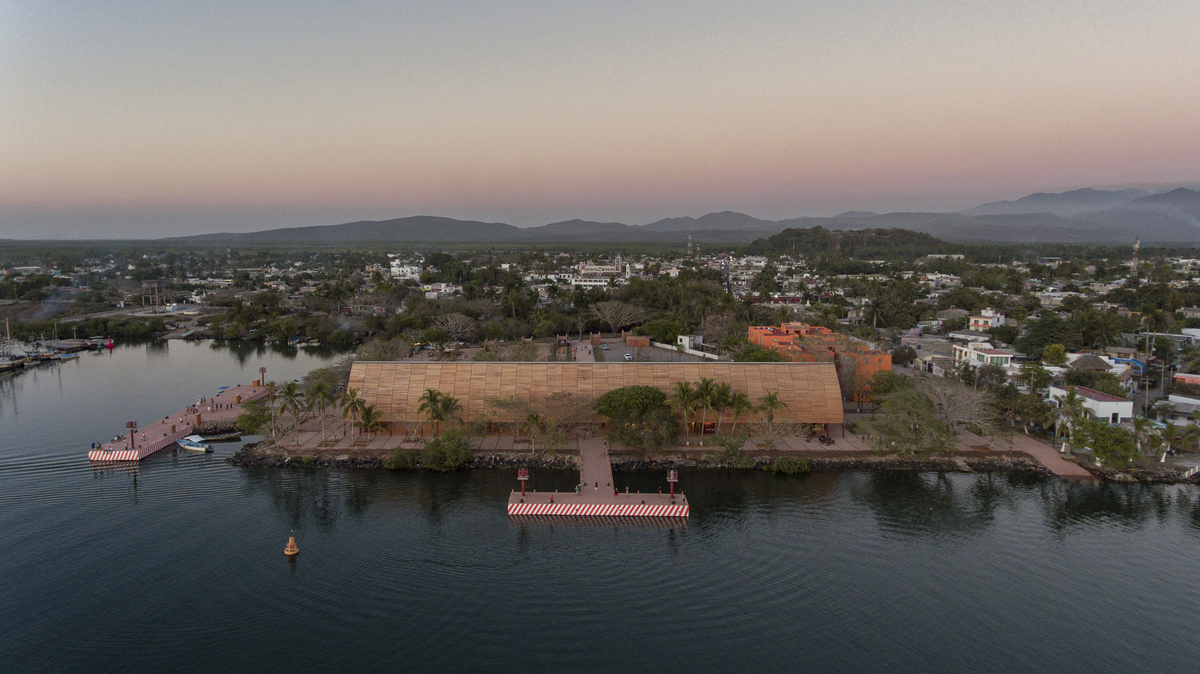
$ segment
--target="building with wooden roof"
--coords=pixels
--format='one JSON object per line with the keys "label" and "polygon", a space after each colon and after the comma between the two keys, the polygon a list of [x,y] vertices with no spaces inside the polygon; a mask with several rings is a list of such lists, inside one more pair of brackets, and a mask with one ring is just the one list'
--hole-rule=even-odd
{"label": "building with wooden roof", "polygon": [[[567,391],[584,401],[591,401],[614,389],[638,385],[652,386],[668,393],[678,381],[697,382],[703,377],[729,383],[735,391],[744,391],[755,404],[771,391],[788,407],[775,413],[776,421],[825,424],[843,422],[842,400],[837,373],[832,363],[738,363],[734,362],[670,363],[541,363],[466,362],[450,363],[407,362],[354,362],[348,386],[357,389],[363,400],[381,412],[383,422],[417,421],[424,417],[418,411],[422,394],[430,388],[460,401],[463,421],[504,421],[492,401],[511,398],[534,407],[549,394]],[[725,412],[724,420],[733,421],[732,413]],[[708,421],[717,421],[714,413],[708,414]]]}

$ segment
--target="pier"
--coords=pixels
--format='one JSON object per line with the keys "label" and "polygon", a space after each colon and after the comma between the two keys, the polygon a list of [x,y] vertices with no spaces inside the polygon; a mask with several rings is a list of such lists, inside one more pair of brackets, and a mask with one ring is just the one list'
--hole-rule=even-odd
{"label": "pier", "polygon": [[689,517],[689,505],[683,493],[661,494],[620,492],[615,486],[606,443],[599,438],[580,442],[580,492],[514,492],[510,497],[506,511],[511,516],[624,517]]}
{"label": "pier", "polygon": [[252,385],[241,385],[228,388],[199,404],[197,413],[192,411],[193,405],[176,412],[162,419],[134,429],[129,429],[120,439],[103,443],[100,448],[89,451],[88,458],[92,461],[139,461],[173,444],[179,439],[195,433],[204,422],[235,420],[241,410],[241,403],[264,396],[268,390],[256,384]]}

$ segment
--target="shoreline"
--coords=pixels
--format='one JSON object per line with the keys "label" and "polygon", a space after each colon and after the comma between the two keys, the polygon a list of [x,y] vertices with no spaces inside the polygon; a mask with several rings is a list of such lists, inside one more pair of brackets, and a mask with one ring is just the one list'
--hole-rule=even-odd
{"label": "shoreline", "polygon": [[[1054,473],[1033,458],[1025,455],[964,455],[917,457],[903,457],[892,455],[860,455],[797,457],[810,459],[812,472],[843,472],[873,470],[920,472],[1018,472],[1053,478]],[[384,467],[385,455],[312,455],[276,448],[259,450],[260,443],[248,443],[225,461],[231,465],[243,468],[334,469],[345,468],[390,470]],[[712,455],[691,457],[678,455],[651,456],[645,453],[617,453],[612,456],[612,472],[637,472],[679,468],[730,470],[763,470],[776,456],[794,456],[794,453],[776,452],[767,456],[753,456],[754,466],[736,467],[709,460]],[[574,453],[539,455],[522,452],[488,452],[475,454],[461,469],[530,468],[578,470],[579,456]],[[1199,475],[1184,479],[1180,474],[1131,470],[1125,472],[1090,468],[1100,481],[1116,483],[1167,484],[1197,484]]]}

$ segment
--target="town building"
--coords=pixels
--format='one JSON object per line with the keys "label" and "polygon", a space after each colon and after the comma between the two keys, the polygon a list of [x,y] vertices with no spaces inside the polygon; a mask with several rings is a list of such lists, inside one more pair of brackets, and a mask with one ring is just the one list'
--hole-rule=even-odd
{"label": "town building", "polygon": [[1094,419],[1112,424],[1117,424],[1133,419],[1133,402],[1127,399],[1080,386],[1070,387],[1051,386],[1049,390],[1048,401],[1056,407],[1061,407],[1061,399],[1068,395],[1069,390],[1073,389],[1083,400],[1083,407]]}
{"label": "town building", "polygon": [[[458,400],[463,422],[501,422],[505,416],[493,403],[511,399],[531,406],[540,403],[550,394],[572,393],[581,406],[580,424],[603,424],[605,419],[591,412],[591,403],[605,393],[620,388],[638,385],[650,386],[669,394],[676,383],[711,378],[720,383],[729,383],[735,391],[744,392],[755,402],[774,392],[785,407],[775,412],[776,421],[806,424],[842,424],[843,410],[837,372],[832,363],[527,363],[459,362],[450,363],[357,361],[352,366],[348,385],[358,390],[362,399],[381,413],[383,422],[419,422],[426,418],[419,410],[421,397],[429,388]],[[721,413],[709,412],[708,421],[734,422],[732,411]]]}

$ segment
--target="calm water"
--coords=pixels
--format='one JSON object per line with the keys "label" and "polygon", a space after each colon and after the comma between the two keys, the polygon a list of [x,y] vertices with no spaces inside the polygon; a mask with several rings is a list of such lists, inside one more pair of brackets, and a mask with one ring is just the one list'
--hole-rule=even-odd
{"label": "calm water", "polygon": [[[261,364],[276,381],[297,377],[332,356],[243,351],[174,342],[167,347],[130,346],[0,382],[0,671],[539,671],[1072,672],[1195,672],[1200,650],[1194,632],[1200,612],[1195,570],[1200,559],[1200,507],[1193,489],[1082,485],[1013,476],[864,473],[780,479],[763,473],[682,473],[694,514],[686,525],[512,522],[503,514],[506,495],[517,484],[511,471],[479,471],[445,476],[377,471],[245,471],[221,462],[239,445],[218,445],[214,455],[155,456],[134,470],[95,471],[83,457],[89,442],[118,433],[125,421],[167,414],[220,386],[251,380]],[[531,486],[571,489],[574,473],[535,472]],[[293,564],[281,554],[290,527],[303,550]],[[644,490],[657,489],[661,475],[617,476]]]}

